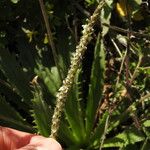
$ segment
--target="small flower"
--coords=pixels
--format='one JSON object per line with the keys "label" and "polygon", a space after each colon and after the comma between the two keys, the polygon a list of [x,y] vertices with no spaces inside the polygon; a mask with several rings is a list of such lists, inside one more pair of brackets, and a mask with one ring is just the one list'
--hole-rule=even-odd
{"label": "small flower", "polygon": [[61,114],[63,110],[68,93],[73,83],[75,76],[76,73],[78,68],[79,68],[82,61],[83,56],[87,48],[88,43],[89,43],[92,38],[92,36],[91,36],[94,30],[93,28],[94,24],[96,21],[99,15],[100,11],[105,3],[105,2],[106,1],[102,0],[99,4],[98,6],[89,20],[88,18],[87,21],[88,22],[86,25],[82,25],[83,29],[82,33],[83,35],[80,40],[79,45],[76,46],[76,52],[73,56],[72,60],[71,61],[70,70],[69,68],[68,74],[65,80],[63,80],[63,84],[58,91],[57,96],[56,94],[57,99],[56,106],[52,119],[51,134],[50,138],[51,137],[54,138],[57,136],[57,132],[59,128],[59,126]]}

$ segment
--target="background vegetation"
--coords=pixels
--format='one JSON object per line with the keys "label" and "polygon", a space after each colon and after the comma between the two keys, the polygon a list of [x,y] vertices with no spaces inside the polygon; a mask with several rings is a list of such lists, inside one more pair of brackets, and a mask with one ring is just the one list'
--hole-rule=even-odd
{"label": "background vegetation", "polygon": [[[103,149],[126,150],[131,149],[148,150],[150,146],[150,6],[149,1],[143,0],[105,0],[106,2],[94,27],[94,31],[93,38],[89,44],[83,58],[75,77],[73,86],[70,90],[61,121],[57,138],[64,148],[73,150],[82,149]],[[43,9],[40,0],[1,0],[0,3],[0,125],[6,126],[33,133],[38,133],[47,137],[51,134],[51,121],[56,102],[56,94],[63,81],[67,74],[71,59],[82,34],[82,28],[88,18],[91,16],[98,4],[98,0],[45,0]],[[46,10],[47,18],[43,18],[43,14],[42,10]]]}

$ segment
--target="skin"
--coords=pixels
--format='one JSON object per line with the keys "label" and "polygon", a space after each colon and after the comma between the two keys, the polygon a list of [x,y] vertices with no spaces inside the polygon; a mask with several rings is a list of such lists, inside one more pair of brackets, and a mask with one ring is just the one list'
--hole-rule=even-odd
{"label": "skin", "polygon": [[42,136],[32,134],[24,132],[19,131],[14,129],[3,127],[0,126],[0,150],[62,150],[61,145],[55,140],[51,138],[46,138]]}

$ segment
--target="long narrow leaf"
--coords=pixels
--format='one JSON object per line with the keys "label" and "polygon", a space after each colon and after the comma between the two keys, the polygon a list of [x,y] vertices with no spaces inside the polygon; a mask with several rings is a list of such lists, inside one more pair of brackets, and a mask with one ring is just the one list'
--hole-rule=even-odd
{"label": "long narrow leaf", "polygon": [[100,40],[100,36],[98,36],[98,37],[95,49],[94,60],[92,67],[91,78],[91,82],[89,86],[88,98],[86,112],[86,127],[87,137],[88,137],[94,125],[95,116],[100,100],[102,96],[103,87],[104,79],[105,61],[105,56],[104,49],[103,40]]}
{"label": "long narrow leaf", "polygon": [[31,132],[35,131],[32,128],[21,116],[9,103],[7,103],[5,99],[0,95],[0,125],[6,126],[18,129],[25,131]]}
{"label": "long narrow leaf", "polygon": [[18,63],[13,55],[11,55],[7,49],[0,49],[0,68],[3,72],[4,74],[8,79],[14,87],[15,91],[16,89],[19,95],[20,93],[20,95],[23,99],[24,100],[28,102],[30,102],[31,97],[32,99],[32,94],[30,90],[29,81],[28,81],[26,76],[25,74],[19,65],[19,63]]}
{"label": "long narrow leaf", "polygon": [[107,112],[105,112],[102,118],[103,119],[100,119],[96,129],[95,130],[89,141],[90,143],[90,147],[99,147],[99,145],[101,141],[102,136],[104,135],[106,123],[107,123],[107,119],[109,115],[109,113]]}
{"label": "long narrow leaf", "polygon": [[80,86],[80,82],[79,84],[78,79],[80,73],[80,69],[78,73],[77,71],[76,79],[75,80],[75,84],[74,84],[72,89],[71,90],[66,104],[65,111],[66,117],[68,121],[74,136],[76,140],[75,142],[79,143],[78,144],[82,141],[83,142],[85,138],[85,134],[84,121],[81,108],[80,106],[80,102],[79,101],[81,100],[79,94],[80,96],[81,91],[79,90],[81,90],[79,86]]}
{"label": "long narrow leaf", "polygon": [[34,121],[36,125],[36,127],[41,135],[48,137],[50,133],[50,129],[51,119],[52,113],[50,108],[44,100],[43,101],[42,91],[39,85],[40,84],[34,84],[34,90],[35,90],[33,94],[34,95],[34,99],[32,100],[33,106],[33,111],[32,109],[33,115],[31,116],[33,116],[35,120]]}

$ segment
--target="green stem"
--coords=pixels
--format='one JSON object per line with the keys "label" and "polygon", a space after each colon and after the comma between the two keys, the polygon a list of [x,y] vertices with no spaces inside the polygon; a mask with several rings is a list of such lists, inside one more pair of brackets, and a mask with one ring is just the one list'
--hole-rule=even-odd
{"label": "green stem", "polygon": [[138,64],[137,65],[132,76],[131,80],[130,81],[131,86],[133,82],[137,75],[137,73],[142,62],[142,60],[143,56],[141,55],[140,54]]}

